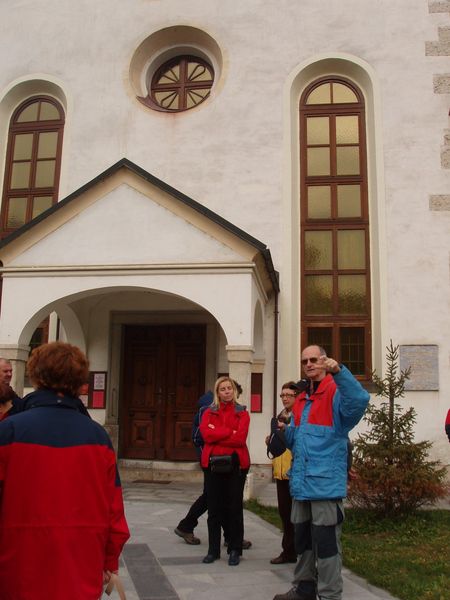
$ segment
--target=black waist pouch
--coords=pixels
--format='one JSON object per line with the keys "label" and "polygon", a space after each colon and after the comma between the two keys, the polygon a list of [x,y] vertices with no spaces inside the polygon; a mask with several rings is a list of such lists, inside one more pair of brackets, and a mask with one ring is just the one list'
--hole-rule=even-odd
{"label": "black waist pouch", "polygon": [[222,474],[231,473],[233,469],[234,463],[232,455],[219,455],[217,456],[210,456],[209,461],[210,468],[211,472],[216,473]]}

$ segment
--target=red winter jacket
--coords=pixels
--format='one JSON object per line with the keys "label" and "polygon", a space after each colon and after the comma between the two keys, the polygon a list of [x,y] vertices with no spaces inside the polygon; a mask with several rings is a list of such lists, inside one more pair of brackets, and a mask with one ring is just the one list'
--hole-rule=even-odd
{"label": "red winter jacket", "polygon": [[445,423],[445,430],[448,437],[450,443],[450,409],[447,414],[446,420]]}
{"label": "red winter jacket", "polygon": [[[248,469],[250,466],[250,458],[246,442],[250,420],[248,412],[244,406],[230,402],[221,402],[219,408],[207,408],[203,414],[200,425],[200,431],[205,444],[202,451],[201,460],[201,466],[207,468],[209,464],[209,457],[212,455],[229,455],[235,452],[239,458],[239,464],[242,469]],[[214,429],[209,427],[210,424],[214,425]]]}
{"label": "red winter jacket", "polygon": [[103,428],[77,410],[77,399],[68,397],[61,398],[51,391],[41,390],[27,396],[28,409],[3,421],[0,427],[0,600],[96,600],[101,596],[103,570],[117,570],[119,556],[129,534],[124,514],[122,495],[114,451],[108,436]]}

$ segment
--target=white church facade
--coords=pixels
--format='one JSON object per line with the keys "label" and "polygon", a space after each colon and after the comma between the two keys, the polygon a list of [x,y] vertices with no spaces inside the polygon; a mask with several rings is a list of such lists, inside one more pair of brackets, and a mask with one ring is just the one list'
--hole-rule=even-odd
{"label": "white church facade", "polygon": [[218,374],[228,373],[241,384],[251,419],[249,446],[254,465],[268,465],[264,442],[270,418],[279,407],[278,394],[283,381],[300,378],[300,348],[317,342],[369,386],[371,371],[383,372],[385,349],[391,339],[399,348],[401,368],[412,367],[403,404],[417,409],[416,438],[433,440],[433,455],[449,464],[444,422],[450,399],[449,259],[450,189],[449,111],[450,1],[268,1],[100,0],[89,3],[50,0],[0,7],[2,65],[0,69],[0,175],[2,191],[0,222],[1,297],[0,355],[13,361],[15,390],[27,390],[25,364],[31,347],[46,340],[62,339],[79,346],[89,357],[91,374],[84,398],[92,415],[110,430],[120,459],[195,464],[190,427],[199,396],[212,387]]}

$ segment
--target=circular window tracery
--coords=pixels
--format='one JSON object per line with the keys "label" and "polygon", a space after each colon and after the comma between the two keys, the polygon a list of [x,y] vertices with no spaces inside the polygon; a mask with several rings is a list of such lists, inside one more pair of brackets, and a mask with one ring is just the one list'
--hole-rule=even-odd
{"label": "circular window tracery", "polygon": [[156,71],[151,80],[149,93],[146,98],[139,98],[143,103],[157,110],[168,112],[179,112],[188,110],[200,104],[209,96],[214,80],[214,71],[211,65],[201,58],[190,55],[182,55],[165,62]]}

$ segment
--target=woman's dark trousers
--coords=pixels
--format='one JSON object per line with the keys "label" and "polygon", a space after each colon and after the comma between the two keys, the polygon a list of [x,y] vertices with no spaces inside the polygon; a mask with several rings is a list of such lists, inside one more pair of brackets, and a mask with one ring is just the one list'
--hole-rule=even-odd
{"label": "woman's dark trousers", "polygon": [[294,526],[291,520],[292,501],[289,486],[289,480],[283,479],[285,480],[276,479],[277,496],[279,513],[282,521],[283,530],[282,547],[282,556],[287,560],[295,559],[296,555],[295,545]]}
{"label": "woman's dark trousers", "polygon": [[246,477],[248,470],[242,470],[237,466],[233,466],[232,472],[227,474],[212,473],[209,467],[204,469],[208,509],[208,530],[209,544],[208,553],[216,557],[220,557],[221,531],[221,525],[225,523],[224,529],[227,535],[228,547],[228,553],[235,549],[241,556],[242,552],[243,528],[243,494]]}

